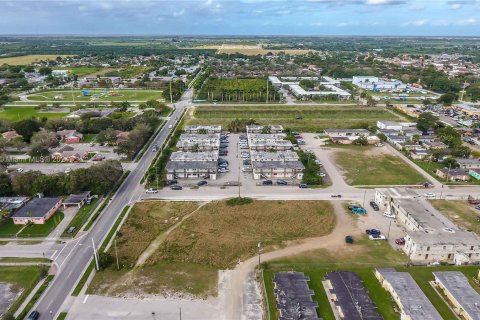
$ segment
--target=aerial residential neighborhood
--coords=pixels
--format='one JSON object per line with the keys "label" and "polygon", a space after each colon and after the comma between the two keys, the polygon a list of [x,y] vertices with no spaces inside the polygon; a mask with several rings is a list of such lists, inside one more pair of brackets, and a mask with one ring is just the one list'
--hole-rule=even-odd
{"label": "aerial residential neighborhood", "polygon": [[340,1],[145,1],[0,1],[0,320],[180,319],[203,320],[480,320],[480,24],[475,14],[480,10],[479,1],[376,0]]}

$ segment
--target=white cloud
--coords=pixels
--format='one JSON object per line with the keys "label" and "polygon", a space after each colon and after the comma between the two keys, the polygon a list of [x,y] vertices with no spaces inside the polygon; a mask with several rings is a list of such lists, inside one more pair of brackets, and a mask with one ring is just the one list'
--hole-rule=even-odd
{"label": "white cloud", "polygon": [[178,17],[184,15],[185,13],[185,9],[182,9],[178,11],[174,11],[173,14],[174,17]]}

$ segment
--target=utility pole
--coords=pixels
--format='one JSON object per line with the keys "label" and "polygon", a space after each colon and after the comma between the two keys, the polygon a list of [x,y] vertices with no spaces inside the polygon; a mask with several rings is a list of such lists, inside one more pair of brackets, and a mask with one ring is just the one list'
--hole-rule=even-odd
{"label": "utility pole", "polygon": [[173,104],[172,88],[172,80],[170,80],[170,96],[171,104]]}
{"label": "utility pole", "polygon": [[261,261],[261,242],[258,242],[257,246],[258,248],[258,267],[260,271]]}
{"label": "utility pole", "polygon": [[387,236],[387,241],[389,238],[390,231],[392,220],[390,219],[388,231]]}
{"label": "utility pole", "polygon": [[116,240],[115,238],[114,242],[116,257],[117,266],[117,270],[120,270],[119,263],[118,253],[117,249]]}
{"label": "utility pole", "polygon": [[183,319],[182,318],[182,310],[180,306],[179,311],[179,320]]}
{"label": "utility pole", "polygon": [[92,243],[94,254],[94,255],[96,266],[97,271],[99,271],[99,265],[97,253],[93,237],[90,239],[92,239]]}

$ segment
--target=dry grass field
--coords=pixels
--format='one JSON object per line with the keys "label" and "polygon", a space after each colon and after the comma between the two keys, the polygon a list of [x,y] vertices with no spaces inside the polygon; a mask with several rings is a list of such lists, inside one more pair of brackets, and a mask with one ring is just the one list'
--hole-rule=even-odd
{"label": "dry grass field", "polygon": [[266,54],[270,52],[274,54],[277,54],[281,52],[292,55],[303,55],[313,51],[313,50],[290,49],[280,50],[264,49],[261,44],[253,45],[243,45],[223,44],[221,45],[214,45],[198,47],[195,49],[212,49],[217,50],[217,54],[233,54],[238,53],[246,55],[262,55]]}
{"label": "dry grass field", "polygon": [[[329,202],[321,201],[254,201],[249,204],[234,206],[227,205],[226,201],[212,202],[202,206],[193,202],[166,202],[153,201],[136,203],[117,237],[117,245],[121,268],[118,272],[115,264],[105,270],[96,273],[88,292],[97,294],[115,296],[141,296],[147,294],[184,294],[204,297],[217,294],[218,270],[232,268],[239,261],[256,255],[258,242],[262,242],[263,252],[282,246],[291,241],[328,234],[333,230],[335,223],[334,209]],[[159,245],[145,263],[134,267],[135,263],[145,250],[150,251],[152,242]]]}
{"label": "dry grass field", "polygon": [[68,57],[68,55],[24,55],[26,56],[8,57],[4,58],[0,58],[0,65],[6,64],[13,65],[26,65],[43,60],[53,60],[57,58],[58,56],[63,57]]}
{"label": "dry grass field", "polygon": [[132,210],[117,236],[117,245],[120,262],[123,267],[132,268],[140,255],[158,235],[164,232],[173,225],[182,219],[181,218],[195,210],[199,205],[194,202],[167,202],[150,201],[146,202],[140,202],[135,205]]}
{"label": "dry grass field", "polygon": [[335,223],[335,215],[331,203],[318,201],[255,201],[250,204],[238,206],[229,206],[224,202],[213,202],[202,207],[195,215],[184,221],[181,227],[175,230],[168,236],[159,249],[151,258],[151,262],[167,261],[190,262],[211,265],[221,269],[231,268],[240,260],[244,260],[256,254],[258,242],[262,242],[262,247],[268,250],[280,246],[288,241],[321,236],[331,233]]}

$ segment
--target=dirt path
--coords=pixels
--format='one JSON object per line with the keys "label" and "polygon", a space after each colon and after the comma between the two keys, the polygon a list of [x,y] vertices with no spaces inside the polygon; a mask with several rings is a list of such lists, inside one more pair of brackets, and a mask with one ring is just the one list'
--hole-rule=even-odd
{"label": "dirt path", "polygon": [[[357,221],[348,216],[343,207],[341,200],[332,202],[337,218],[336,225],[333,231],[328,235],[321,237],[307,239],[301,243],[297,244],[278,250],[262,254],[261,259],[263,262],[294,255],[307,251],[324,248],[334,250],[340,250],[346,246],[344,239],[346,235],[358,235],[361,233],[357,226]],[[258,255],[240,263],[233,271],[228,285],[225,288],[225,299],[222,306],[225,311],[224,319],[229,320],[243,320],[244,300],[243,302],[244,292],[247,290],[246,285],[249,275],[254,271],[258,264]]]}
{"label": "dirt path", "polygon": [[179,221],[172,226],[164,232],[161,233],[157,238],[153,240],[144,252],[138,258],[134,269],[143,265],[150,256],[155,253],[155,252],[160,246],[168,235],[179,226],[187,219],[193,215],[205,205],[209,202],[203,202],[195,210],[190,213],[186,215]]}

